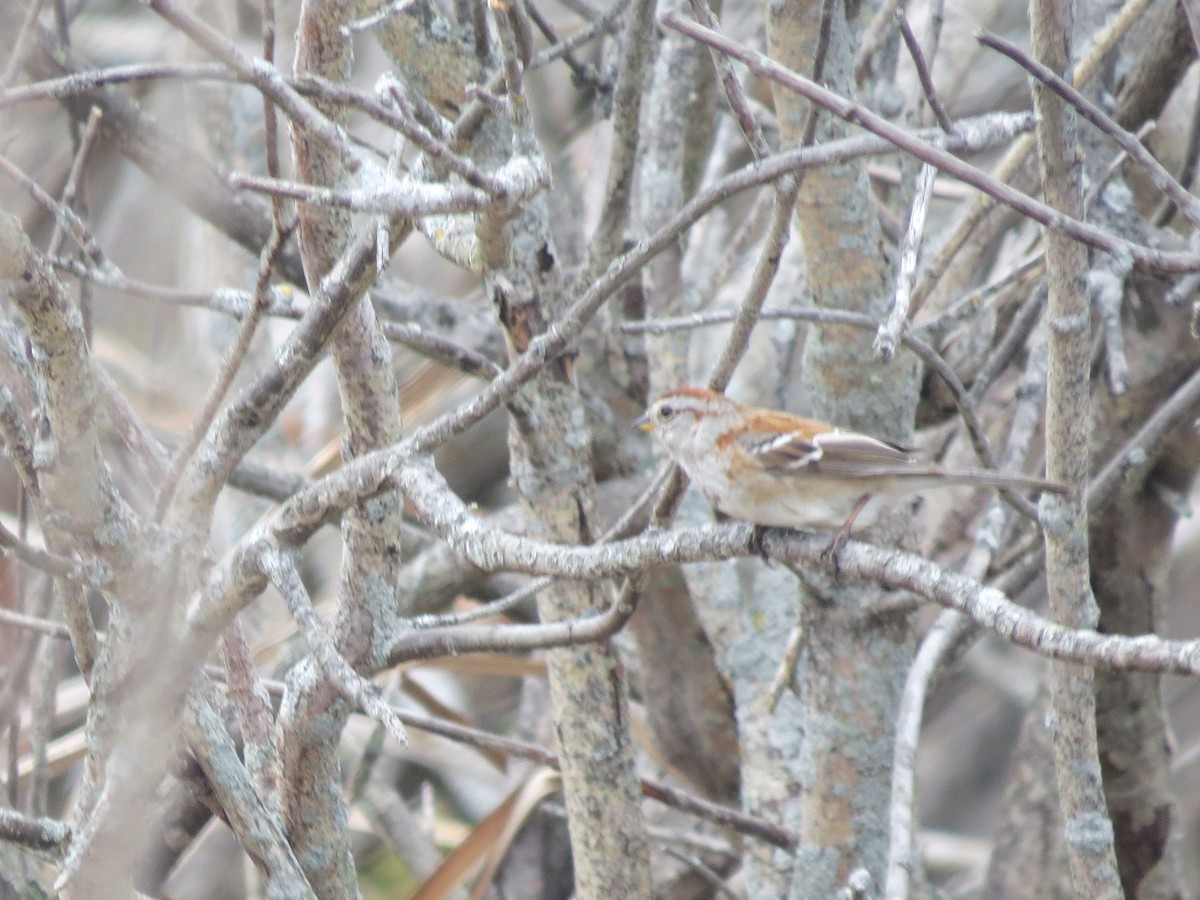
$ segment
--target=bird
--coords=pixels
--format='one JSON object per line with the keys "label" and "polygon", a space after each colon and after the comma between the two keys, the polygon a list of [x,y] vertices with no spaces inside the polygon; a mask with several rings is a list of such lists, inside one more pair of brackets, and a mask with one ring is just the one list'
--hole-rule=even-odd
{"label": "bird", "polygon": [[868,502],[937,487],[958,485],[1069,494],[1070,487],[1051,480],[979,468],[949,468],[920,459],[913,449],[900,444],[783,411],[747,406],[710,389],[684,386],[658,396],[634,425],[653,435],[713,507],[726,516],[763,527],[839,530],[826,553],[837,553],[855,524],[870,525],[887,504]]}

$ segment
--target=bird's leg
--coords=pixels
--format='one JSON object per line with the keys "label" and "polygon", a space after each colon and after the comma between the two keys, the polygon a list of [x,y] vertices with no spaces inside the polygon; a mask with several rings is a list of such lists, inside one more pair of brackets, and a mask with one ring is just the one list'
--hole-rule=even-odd
{"label": "bird's leg", "polygon": [[771,565],[771,560],[764,546],[764,541],[767,530],[767,526],[755,524],[752,529],[751,535],[748,542],[748,547],[751,552],[759,556],[767,565]]}
{"label": "bird's leg", "polygon": [[835,534],[829,544],[821,553],[821,559],[832,559],[834,578],[840,578],[840,556],[850,537],[854,523],[871,498],[871,494],[865,494],[859,499],[848,517]]}

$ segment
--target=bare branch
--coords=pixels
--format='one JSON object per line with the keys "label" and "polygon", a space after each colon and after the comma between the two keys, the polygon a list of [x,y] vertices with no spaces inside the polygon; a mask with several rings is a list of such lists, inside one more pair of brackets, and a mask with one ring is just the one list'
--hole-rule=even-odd
{"label": "bare branch", "polygon": [[7,808],[0,808],[0,838],[35,851],[53,861],[60,860],[71,837],[71,829],[63,822],[45,818],[32,818]]}
{"label": "bare branch", "polygon": [[[1090,583],[1086,499],[1081,489],[1088,476],[1090,302],[1082,283],[1087,264],[1086,250],[1062,232],[1046,235],[1049,344],[1046,427],[1048,475],[1077,489],[1074,494],[1043,501],[1049,606],[1056,619],[1070,626],[1094,627],[1099,616]],[[1056,718],[1053,741],[1059,800],[1066,829],[1066,846],[1076,890],[1089,896],[1108,898],[1124,897],[1117,868],[1112,824],[1107,810],[1098,755],[1094,679],[1092,671],[1053,664],[1049,679],[1051,707]],[[1078,148],[1076,118],[1069,107],[1045,90],[1035,90],[1034,102],[1040,118],[1037,137],[1043,189],[1048,202],[1069,216],[1082,213],[1082,154]],[[1037,0],[1029,7],[1034,53],[1055,69],[1067,70],[1071,64],[1071,47],[1075,22],[1073,5],[1063,0]]]}
{"label": "bare branch", "polygon": [[1091,247],[1109,252],[1126,252],[1133,258],[1138,268],[1163,274],[1191,272],[1200,269],[1200,257],[1188,252],[1159,251],[1133,242],[1058,211],[1012,188],[988,174],[960,160],[938,147],[925,143],[861,106],[847,101],[801,75],[784,68],[766,57],[719,34],[669,13],[660,20],[666,26],[680,31],[741,61],[757,74],[777,82],[853,124],[859,125],[891,142],[908,153],[950,175],[976,187],[994,199],[1043,224]]}
{"label": "bare branch", "polygon": [[898,23],[901,34],[915,66],[923,92],[939,126],[948,134],[953,133],[953,125],[945,108],[935,88],[929,66],[922,50],[906,18],[902,13],[898,13]]}
{"label": "bare branch", "polygon": [[918,257],[936,170],[931,165],[923,165],[921,169],[910,215],[910,220],[903,244],[892,307],[886,322],[880,326],[875,339],[874,350],[883,362],[893,358],[899,336],[907,324],[913,286],[915,281]]}
{"label": "bare branch", "polygon": [[380,688],[356,673],[333,645],[325,626],[316,614],[293,561],[280,554],[265,554],[259,559],[264,572],[284,598],[325,678],[337,686],[342,693],[370,716],[380,722],[403,747],[408,741],[403,725],[383,699]]}
{"label": "bare branch", "polygon": [[1052,90],[1082,116],[1110,138],[1147,172],[1154,184],[1167,195],[1194,225],[1200,225],[1200,201],[1187,191],[1149,151],[1136,136],[1122,128],[1098,106],[1061,77],[1014,45],[995,35],[983,33],[976,36],[980,43],[1007,56]]}

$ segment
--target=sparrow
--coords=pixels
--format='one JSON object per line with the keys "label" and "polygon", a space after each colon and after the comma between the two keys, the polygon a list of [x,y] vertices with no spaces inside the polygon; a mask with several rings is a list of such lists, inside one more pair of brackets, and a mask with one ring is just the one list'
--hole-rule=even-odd
{"label": "sparrow", "polygon": [[943,486],[964,485],[1068,494],[1068,486],[1044,479],[977,468],[952,469],[920,459],[909,447],[794,414],[744,405],[712,390],[687,386],[658,396],[635,424],[655,437],[713,507],[729,517],[765,527],[839,529],[827,553],[846,541],[854,524],[871,524],[885,504],[868,501]]}

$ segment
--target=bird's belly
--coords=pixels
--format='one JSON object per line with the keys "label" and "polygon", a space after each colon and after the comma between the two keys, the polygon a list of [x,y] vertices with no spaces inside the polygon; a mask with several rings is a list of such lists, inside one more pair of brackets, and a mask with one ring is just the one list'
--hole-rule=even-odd
{"label": "bird's belly", "polygon": [[[727,516],[754,524],[773,527],[812,529],[838,529],[845,523],[862,497],[870,493],[870,484],[863,484],[861,491],[841,489],[834,491],[823,490],[823,486],[813,484],[811,490],[797,491],[775,491],[758,497],[749,491],[710,499],[715,507]],[[871,500],[855,520],[856,525],[869,526],[877,520],[880,504]]]}

